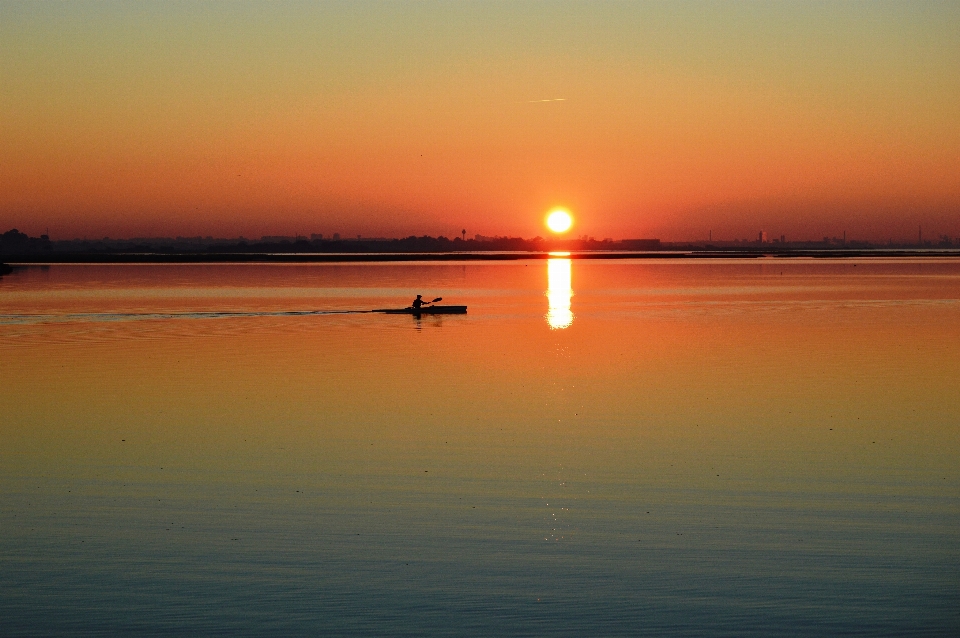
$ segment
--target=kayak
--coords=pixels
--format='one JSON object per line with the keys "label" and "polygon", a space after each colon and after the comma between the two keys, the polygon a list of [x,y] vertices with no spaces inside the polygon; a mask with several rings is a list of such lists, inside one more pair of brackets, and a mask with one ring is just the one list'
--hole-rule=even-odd
{"label": "kayak", "polygon": [[409,314],[413,315],[430,314],[467,314],[467,306],[463,305],[440,305],[438,306],[424,306],[418,309],[411,307],[396,309],[377,309],[371,312],[391,314]]}
{"label": "kayak", "polygon": [[466,314],[467,310],[467,306],[424,306],[418,309],[410,307],[399,309],[378,309],[372,312],[391,314],[409,314],[413,315],[430,314]]}

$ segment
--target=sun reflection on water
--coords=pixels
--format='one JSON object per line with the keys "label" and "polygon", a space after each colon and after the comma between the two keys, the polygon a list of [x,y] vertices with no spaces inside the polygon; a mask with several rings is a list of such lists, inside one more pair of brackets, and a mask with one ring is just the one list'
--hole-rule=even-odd
{"label": "sun reflection on water", "polygon": [[549,308],[546,316],[550,329],[563,329],[569,327],[573,321],[573,314],[571,310],[571,299],[573,295],[571,280],[572,263],[570,258],[549,258],[547,262],[548,288],[546,294],[549,304]]}

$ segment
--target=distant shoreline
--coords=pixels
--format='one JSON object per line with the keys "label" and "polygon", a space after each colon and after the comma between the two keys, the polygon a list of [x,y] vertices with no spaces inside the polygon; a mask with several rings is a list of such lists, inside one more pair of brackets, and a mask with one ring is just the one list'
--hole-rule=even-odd
{"label": "distant shoreline", "polygon": [[3,257],[3,261],[11,266],[55,264],[191,264],[214,263],[339,263],[441,261],[499,261],[540,260],[559,257],[592,260],[649,259],[747,259],[770,258],[821,258],[960,257],[960,249],[847,249],[821,250],[714,250],[634,251],[506,252],[462,252],[388,253],[107,253],[58,253],[11,255]]}

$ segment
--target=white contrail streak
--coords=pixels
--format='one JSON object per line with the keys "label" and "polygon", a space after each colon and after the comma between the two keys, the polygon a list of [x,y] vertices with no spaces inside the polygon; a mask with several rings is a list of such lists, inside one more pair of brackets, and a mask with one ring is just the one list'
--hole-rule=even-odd
{"label": "white contrail streak", "polygon": [[566,98],[551,98],[553,99],[549,99],[531,100],[526,103],[540,103],[549,102],[566,101]]}

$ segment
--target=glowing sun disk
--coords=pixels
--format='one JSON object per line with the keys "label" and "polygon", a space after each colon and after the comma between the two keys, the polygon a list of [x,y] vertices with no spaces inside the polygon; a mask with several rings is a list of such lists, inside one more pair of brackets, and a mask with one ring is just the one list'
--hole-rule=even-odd
{"label": "glowing sun disk", "polygon": [[568,230],[572,225],[573,221],[571,215],[565,209],[555,209],[549,213],[546,222],[547,225],[550,230],[556,233],[562,233]]}

